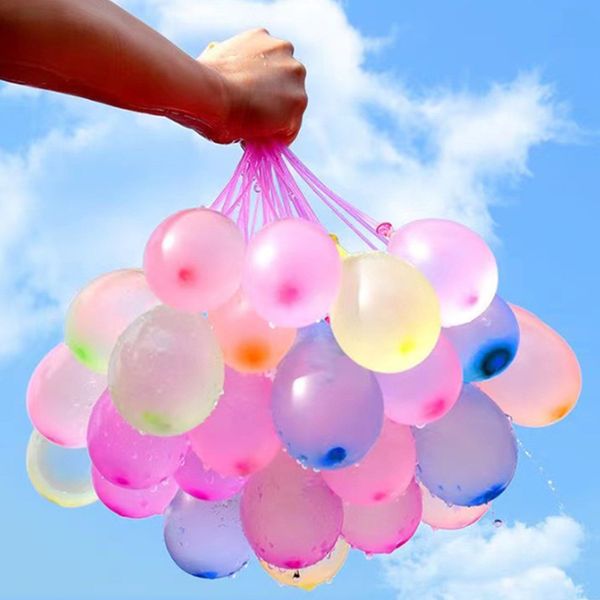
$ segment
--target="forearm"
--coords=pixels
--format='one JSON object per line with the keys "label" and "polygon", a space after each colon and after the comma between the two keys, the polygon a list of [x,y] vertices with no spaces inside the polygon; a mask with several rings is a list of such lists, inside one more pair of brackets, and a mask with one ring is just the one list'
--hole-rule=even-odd
{"label": "forearm", "polygon": [[84,97],[127,109],[168,116],[198,130],[213,129],[226,120],[228,105],[224,84],[218,73],[196,61],[159,34],[108,0],[0,0],[0,79]]}

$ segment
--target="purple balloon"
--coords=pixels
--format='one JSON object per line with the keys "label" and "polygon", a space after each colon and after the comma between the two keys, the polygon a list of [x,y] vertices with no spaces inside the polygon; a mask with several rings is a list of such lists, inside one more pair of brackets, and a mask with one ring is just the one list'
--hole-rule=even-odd
{"label": "purple balloon", "polygon": [[510,365],[516,354],[519,343],[520,335],[519,326],[515,315],[508,304],[497,295],[489,307],[478,317],[466,324],[445,329],[444,332],[458,352],[462,365],[464,381],[469,382],[487,380],[501,373]]}
{"label": "purple balloon", "polygon": [[327,323],[322,322],[304,329],[299,333],[298,340],[280,364],[274,380],[272,407],[275,426],[289,453],[303,464],[318,469],[335,469],[352,465],[365,456],[380,434],[383,423],[383,399],[378,383],[373,373],[356,364],[339,347]]}
{"label": "purple balloon", "polygon": [[460,397],[451,411],[441,419],[420,429],[414,429],[418,460],[417,475],[423,485],[434,495],[451,504],[462,506],[475,506],[488,503],[504,491],[514,476],[517,462],[517,447],[514,433],[509,419],[491,399],[475,386],[465,385]]}
{"label": "purple balloon", "polygon": [[211,469],[206,468],[199,457],[190,449],[186,455],[184,463],[175,474],[175,478],[180,487],[188,494],[198,499],[211,501],[224,500],[232,497],[238,493],[243,487],[247,481],[247,477],[235,476],[224,476]]}
{"label": "purple balloon", "polygon": [[128,424],[119,414],[107,390],[100,398],[93,409],[88,428],[88,448],[92,462],[101,474],[112,483],[121,487],[137,489],[145,489],[157,484],[174,474],[181,464],[187,451],[188,442],[185,436],[159,437],[140,433]]}
{"label": "purple balloon", "polygon": [[251,557],[251,549],[243,533],[240,518],[240,500],[238,496],[228,500],[217,502],[201,501],[180,490],[165,513],[164,536],[166,547],[173,560],[181,569],[194,576],[205,579],[216,579],[231,576],[242,568]]}

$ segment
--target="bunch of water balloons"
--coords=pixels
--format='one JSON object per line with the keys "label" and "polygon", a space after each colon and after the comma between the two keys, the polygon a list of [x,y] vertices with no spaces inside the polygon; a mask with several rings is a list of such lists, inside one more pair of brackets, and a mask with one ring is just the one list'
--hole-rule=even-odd
{"label": "bunch of water balloons", "polygon": [[[421,520],[435,528],[457,529],[476,522],[510,483],[516,468],[517,450],[512,423],[538,428],[558,421],[572,409],[580,392],[581,378],[577,360],[565,340],[532,314],[497,296],[498,274],[494,254],[477,234],[456,222],[431,219],[415,221],[394,230],[389,223],[377,223],[325,187],[285,146],[249,144],[230,182],[210,207],[184,210],[166,219],[152,234],[145,249],[144,270],[121,270],[103,275],[85,287],[72,302],[66,318],[65,339],[42,360],[31,378],[26,403],[35,430],[28,446],[27,471],[36,490],[59,505],[78,508],[98,499],[113,512],[132,519],[164,514],[164,541],[173,560],[189,574],[210,579],[234,575],[256,554],[267,573],[279,582],[309,589],[334,577],[353,547],[369,555],[392,552],[412,538]],[[307,190],[336,214],[370,249],[350,256],[322,226],[306,195]]]}

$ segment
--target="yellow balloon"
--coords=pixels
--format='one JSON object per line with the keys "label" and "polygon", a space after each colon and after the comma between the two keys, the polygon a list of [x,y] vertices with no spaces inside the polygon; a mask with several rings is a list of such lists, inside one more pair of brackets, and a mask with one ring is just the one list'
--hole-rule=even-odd
{"label": "yellow balloon", "polygon": [[339,255],[342,260],[348,257],[349,253],[341,246],[338,236],[335,234],[329,234],[330,238],[334,241]]}
{"label": "yellow balloon", "polygon": [[55,445],[34,430],[31,435],[27,448],[26,459],[26,467],[29,478],[35,490],[46,499],[62,507],[69,508],[76,508],[88,505],[96,501],[97,497],[94,490],[91,477],[91,465],[86,449],[70,449]]}
{"label": "yellow balloon", "polygon": [[291,570],[281,569],[271,565],[261,560],[260,563],[263,568],[274,580],[283,585],[290,586],[302,589],[306,591],[311,591],[320,585],[331,582],[344,565],[349,554],[350,546],[340,537],[338,542],[330,554],[325,558],[314,565],[297,570],[289,569]]}
{"label": "yellow balloon", "polygon": [[344,352],[357,363],[371,370],[388,373],[405,371],[419,364],[430,354],[437,342],[441,327],[440,306],[433,287],[419,271],[401,259],[382,252],[371,252],[346,258],[343,262],[343,272],[339,294],[330,312],[331,326],[336,339]]}

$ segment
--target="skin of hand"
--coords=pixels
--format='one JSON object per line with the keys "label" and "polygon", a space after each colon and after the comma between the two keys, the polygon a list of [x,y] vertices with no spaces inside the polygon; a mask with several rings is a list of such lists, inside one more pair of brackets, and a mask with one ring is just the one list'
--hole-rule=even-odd
{"label": "skin of hand", "polygon": [[212,42],[197,60],[212,69],[222,77],[229,102],[228,113],[221,129],[210,132],[209,137],[217,142],[226,143],[237,140],[277,139],[287,144],[291,143],[299,132],[308,100],[305,88],[306,68],[293,57],[294,49],[290,42],[271,37],[266,29],[255,29],[240,34],[221,43]]}
{"label": "skin of hand", "polygon": [[190,128],[219,143],[230,143],[238,140],[277,139],[289,143],[297,135],[307,100],[304,85],[305,70],[294,58],[291,44],[271,37],[265,30],[253,30],[219,44],[212,44],[196,61],[161,35],[109,0],[0,0],[0,79],[12,82],[79,96],[129,110],[165,116]]}

